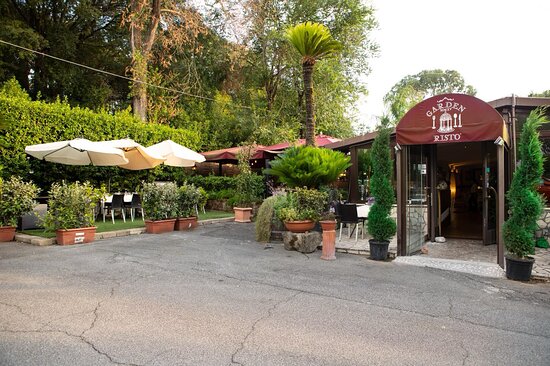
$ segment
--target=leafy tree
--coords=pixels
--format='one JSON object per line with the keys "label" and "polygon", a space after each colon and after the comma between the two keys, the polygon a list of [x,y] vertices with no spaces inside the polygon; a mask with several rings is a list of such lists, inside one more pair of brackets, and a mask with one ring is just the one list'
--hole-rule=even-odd
{"label": "leafy tree", "polygon": [[546,90],[540,93],[531,92],[528,96],[531,97],[550,97],[550,89],[548,90]]}
{"label": "leafy tree", "polygon": [[432,96],[445,93],[462,93],[471,95],[475,95],[476,91],[474,87],[470,85],[466,85],[464,80],[460,73],[454,70],[444,70],[437,69],[433,70],[425,70],[415,75],[410,75],[406,76],[393,86],[389,92],[384,97],[384,102],[388,110],[390,118],[394,124],[398,122],[408,110],[421,101]]}
{"label": "leafy tree", "polygon": [[286,36],[289,41],[298,51],[302,57],[303,78],[304,84],[306,110],[305,137],[307,146],[315,146],[315,125],[313,87],[313,81],[312,76],[316,62],[332,55],[339,51],[342,47],[340,43],[333,39],[328,28],[319,23],[305,22],[292,27],[287,30]]}
{"label": "leafy tree", "polygon": [[[89,1],[69,0],[65,1],[45,0],[0,1],[0,38],[21,46],[78,63],[119,74],[124,74],[128,59],[127,34],[119,25],[125,2],[121,0],[103,0]],[[111,76],[95,72],[0,43],[0,81],[4,81],[14,76],[33,98],[40,97],[47,100],[54,100],[58,97],[65,98],[72,104],[96,108],[111,105],[124,108],[124,103],[128,90],[127,82]]]}

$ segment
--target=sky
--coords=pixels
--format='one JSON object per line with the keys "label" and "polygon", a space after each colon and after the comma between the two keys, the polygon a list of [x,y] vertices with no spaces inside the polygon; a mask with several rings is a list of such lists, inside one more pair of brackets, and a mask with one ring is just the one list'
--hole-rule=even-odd
{"label": "sky", "polygon": [[380,27],[372,35],[380,47],[380,57],[372,60],[370,64],[372,70],[370,75],[364,77],[369,94],[360,100],[358,106],[360,123],[365,123],[372,129],[376,123],[376,116],[382,115],[384,111],[382,99],[392,86],[407,75],[413,75],[427,69],[454,69],[464,77],[466,83],[474,86],[477,90],[477,97],[486,102],[511,95],[526,96],[531,92],[540,92],[550,89],[550,0],[457,0],[453,1],[439,0],[370,0],[370,4],[375,8],[375,15]]}

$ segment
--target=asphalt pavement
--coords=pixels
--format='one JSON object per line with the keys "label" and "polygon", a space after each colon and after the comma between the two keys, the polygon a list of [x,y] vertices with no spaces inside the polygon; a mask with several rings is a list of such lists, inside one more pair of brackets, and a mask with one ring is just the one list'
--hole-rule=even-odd
{"label": "asphalt pavement", "polygon": [[521,283],[389,262],[375,262],[360,256],[337,253],[337,260],[329,262],[320,259],[320,251],[308,255],[285,251],[282,244],[274,244],[271,250],[255,242],[252,224],[223,223],[201,227],[192,232],[122,237],[65,247],[58,246],[40,247],[17,243],[0,244],[0,365],[324,365],[550,365],[550,283]]}

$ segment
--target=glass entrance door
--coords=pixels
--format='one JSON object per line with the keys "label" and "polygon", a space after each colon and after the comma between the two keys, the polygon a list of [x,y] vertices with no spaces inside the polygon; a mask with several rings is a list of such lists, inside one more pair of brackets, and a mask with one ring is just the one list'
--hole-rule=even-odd
{"label": "glass entrance door", "polygon": [[490,142],[489,143],[485,142],[482,149],[483,153],[483,166],[482,187],[483,207],[482,205],[483,217],[483,231],[482,235],[484,244],[486,245],[495,244],[497,240],[496,225],[497,227],[498,198],[497,165],[496,146]]}
{"label": "glass entrance door", "polygon": [[428,236],[428,218],[430,206],[429,176],[428,157],[428,148],[422,145],[416,145],[412,146],[408,146],[408,154],[405,162],[406,166],[406,185],[405,190],[406,194],[405,201],[406,216],[405,218],[406,222],[405,243],[406,241],[405,255],[410,255],[420,251]]}

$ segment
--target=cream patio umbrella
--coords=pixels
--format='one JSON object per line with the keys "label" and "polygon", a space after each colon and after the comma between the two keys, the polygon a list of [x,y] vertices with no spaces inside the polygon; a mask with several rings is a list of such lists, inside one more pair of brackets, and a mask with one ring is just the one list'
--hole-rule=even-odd
{"label": "cream patio umbrella", "polygon": [[41,160],[68,165],[85,165],[108,166],[115,166],[128,163],[128,159],[125,156],[122,150],[106,145],[101,142],[94,142],[86,139],[79,138],[71,140],[47,143],[27,146],[24,151],[30,155]]}
{"label": "cream patio umbrella", "polygon": [[205,157],[202,155],[186,147],[169,140],[166,140],[146,148],[147,152],[157,156],[161,156],[166,159],[163,163],[166,165],[180,167],[193,167],[196,163],[205,161]]}
{"label": "cream patio umbrella", "polygon": [[135,170],[150,169],[155,167],[165,161],[166,159],[154,153],[150,153],[143,146],[131,139],[121,139],[117,140],[103,141],[102,143],[108,146],[122,150],[125,157],[128,161],[127,163],[119,164],[119,167],[130,170]]}

